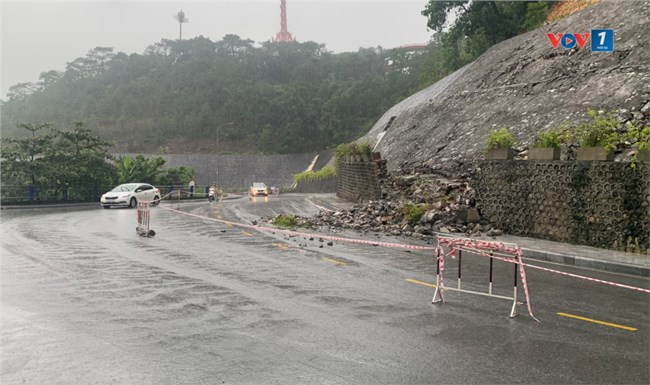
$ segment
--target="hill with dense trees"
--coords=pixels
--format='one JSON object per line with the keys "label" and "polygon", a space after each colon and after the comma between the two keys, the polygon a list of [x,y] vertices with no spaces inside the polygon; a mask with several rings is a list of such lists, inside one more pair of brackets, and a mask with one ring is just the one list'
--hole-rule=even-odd
{"label": "hill with dense trees", "polygon": [[25,122],[47,122],[57,126],[65,126],[81,120],[97,134],[116,143],[116,151],[155,151],[162,147],[171,152],[213,152],[219,134],[219,152],[301,153],[328,147],[354,139],[367,130],[386,109],[431,82],[424,70],[427,56],[423,51],[367,49],[352,53],[333,54],[315,42],[265,43],[257,47],[249,40],[227,34],[222,40],[214,42],[203,37],[180,41],[163,40],[148,47],[144,54],[127,54],[105,47],[93,48],[86,56],[69,62],[64,72],[52,71],[42,72],[39,83],[23,83],[11,87],[9,99],[2,104],[2,125],[4,137],[20,134],[16,125]]}
{"label": "hill with dense trees", "polygon": [[[227,35],[217,42],[203,37],[180,41],[163,40],[148,47],[143,54],[126,54],[107,47],[96,47],[87,54],[68,63],[64,71],[51,70],[43,72],[38,83],[21,83],[11,87],[8,100],[2,102],[1,120],[3,137],[17,136],[24,131],[17,128],[20,123],[49,123],[56,127],[67,127],[80,120],[96,134],[115,143],[114,152],[152,152],[162,150],[171,153],[240,153],[253,152],[278,153],[300,153],[323,149],[353,140],[364,134],[393,105],[473,60],[495,43],[536,27],[544,21],[551,2],[447,1],[431,0],[421,13],[428,18],[427,26],[436,32],[426,49],[403,48],[399,49],[363,48],[355,52],[334,54],[316,42],[264,43],[257,45],[236,35]],[[460,15],[448,30],[446,20],[450,12]]]}

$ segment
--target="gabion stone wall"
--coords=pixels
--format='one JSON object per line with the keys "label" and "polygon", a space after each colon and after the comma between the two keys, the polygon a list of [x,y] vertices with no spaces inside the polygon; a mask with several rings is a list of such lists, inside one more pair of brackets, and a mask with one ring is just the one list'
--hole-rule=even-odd
{"label": "gabion stone wall", "polygon": [[379,182],[379,178],[386,173],[386,160],[379,161],[340,161],[338,165],[338,173],[337,196],[353,202],[361,202],[371,200],[379,200],[383,196]]}
{"label": "gabion stone wall", "polygon": [[606,162],[520,161],[481,161],[477,187],[477,204],[482,216],[486,217],[494,224],[510,234],[534,237],[611,249],[650,253],[650,162],[638,162],[633,169],[629,164],[620,162]]}

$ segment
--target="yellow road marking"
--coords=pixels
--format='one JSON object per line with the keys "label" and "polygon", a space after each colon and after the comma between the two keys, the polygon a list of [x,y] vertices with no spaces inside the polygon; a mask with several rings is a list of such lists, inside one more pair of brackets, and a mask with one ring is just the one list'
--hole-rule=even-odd
{"label": "yellow road marking", "polygon": [[253,235],[254,234],[244,231],[242,233],[247,236],[252,237]]}
{"label": "yellow road marking", "polygon": [[612,327],[630,331],[636,331],[639,329],[635,328],[621,325],[593,319],[575,315],[570,314],[561,312],[557,312],[556,315],[565,317],[572,318],[584,321]]}
{"label": "yellow road marking", "polygon": [[280,248],[284,249],[288,249],[290,246],[286,245],[287,244],[277,243],[272,243],[272,245],[277,247]]}
{"label": "yellow road marking", "polygon": [[406,279],[406,281],[422,285],[430,287],[436,288],[438,287],[434,284],[432,284],[416,280],[412,279]]}
{"label": "yellow road marking", "polygon": [[347,265],[347,263],[343,262],[328,258],[321,258],[324,260],[333,263],[337,265]]}
{"label": "yellow road marking", "polygon": [[[637,331],[637,328],[616,324],[584,317],[570,314],[561,312],[558,312],[557,315],[580,320],[584,321],[612,327],[630,331]],[[436,288],[436,285],[412,279],[406,279],[406,281],[426,286]]]}

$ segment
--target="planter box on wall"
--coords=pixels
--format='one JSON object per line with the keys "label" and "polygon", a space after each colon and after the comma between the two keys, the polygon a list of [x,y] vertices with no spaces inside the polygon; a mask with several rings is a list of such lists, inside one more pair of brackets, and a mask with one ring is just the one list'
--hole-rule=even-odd
{"label": "planter box on wall", "polygon": [[530,148],[528,155],[528,160],[560,160],[560,148]]}
{"label": "planter box on wall", "polygon": [[576,160],[581,161],[614,161],[614,155],[612,151],[608,152],[602,147],[579,147],[577,150],[577,156]]}
{"label": "planter box on wall", "polygon": [[512,148],[509,148],[505,149],[495,149],[487,151],[485,155],[485,159],[488,160],[501,160],[510,159],[510,160],[514,158],[514,152]]}

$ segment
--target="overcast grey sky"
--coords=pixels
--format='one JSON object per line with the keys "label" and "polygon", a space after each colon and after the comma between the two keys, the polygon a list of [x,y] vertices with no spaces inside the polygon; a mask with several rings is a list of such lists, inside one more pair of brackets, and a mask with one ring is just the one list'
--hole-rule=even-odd
{"label": "overcast grey sky", "polygon": [[[203,0],[197,1],[109,0],[84,0],[72,1],[50,0],[1,0],[1,98],[5,98],[8,88],[20,82],[37,82],[41,72],[65,69],[66,63],[83,56],[94,47],[112,47],[117,51],[142,54],[146,47],[163,39],[177,39],[179,30],[174,15],[182,8],[190,22],[183,25],[183,39],[201,35],[215,41],[230,33],[259,42],[270,40],[280,30],[280,0]],[[313,41],[326,44],[328,49],[335,52],[355,51],[360,47],[381,47],[389,48],[407,44],[426,43],[432,34],[426,27],[426,18],[420,15],[428,0],[287,0],[288,29],[298,41]]]}

